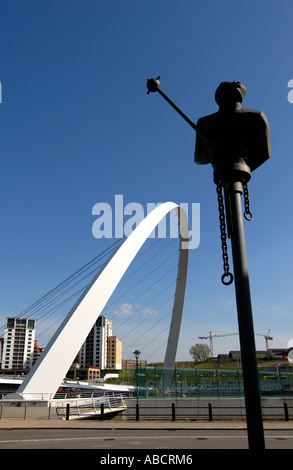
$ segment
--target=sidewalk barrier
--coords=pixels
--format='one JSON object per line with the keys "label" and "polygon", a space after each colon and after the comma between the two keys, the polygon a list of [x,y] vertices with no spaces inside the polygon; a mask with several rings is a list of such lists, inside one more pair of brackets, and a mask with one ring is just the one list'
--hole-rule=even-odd
{"label": "sidewalk barrier", "polygon": [[175,411],[175,405],[176,404],[172,403],[172,421],[175,421],[176,420]]}
{"label": "sidewalk barrier", "polygon": [[[191,401],[190,399],[164,400],[146,400],[142,399],[137,403],[135,399],[126,400],[124,397],[117,396],[113,397],[103,397],[98,399],[84,400],[73,399],[67,400],[56,400],[56,403],[51,402],[37,402],[29,401],[25,402],[7,401],[3,400],[0,404],[0,419],[15,418],[27,420],[36,418],[41,419],[66,419],[64,420],[84,418],[96,415],[103,422],[107,413],[112,413],[123,412],[123,419],[128,420],[165,419],[174,421],[182,419],[193,421],[199,419],[211,421],[225,419],[242,420],[246,419],[244,402],[237,402],[209,401],[201,402]],[[290,410],[293,410],[293,401],[271,400],[269,402],[265,401],[262,405],[263,420],[274,419],[290,421]]]}
{"label": "sidewalk barrier", "polygon": [[136,403],[136,421],[139,421],[139,405],[140,404]]}
{"label": "sidewalk barrier", "polygon": [[69,420],[70,418],[70,406],[69,402],[66,406],[66,420]]}
{"label": "sidewalk barrier", "polygon": [[[127,414],[122,415],[124,420],[131,420],[135,417],[136,421],[143,419],[170,419],[170,414],[173,422],[179,419],[195,420],[200,419],[207,420],[211,423],[215,419],[246,419],[245,406],[216,406],[212,403],[208,403],[207,406],[186,406],[173,402],[165,406],[162,404],[154,406],[148,406],[141,403],[134,406],[128,405],[127,408]],[[282,406],[263,406],[262,410],[266,412],[262,419],[284,419],[285,421],[289,421],[289,408],[293,409],[293,405],[290,408],[287,403]],[[169,409],[172,413],[167,413]],[[135,413],[131,412],[135,409]],[[188,414],[186,414],[186,410],[188,410]]]}
{"label": "sidewalk barrier", "polygon": [[211,422],[213,420],[212,409],[212,405],[210,402],[208,405],[209,421]]}
{"label": "sidewalk barrier", "polygon": [[288,407],[287,403],[284,403],[284,409],[285,417],[285,421],[289,421],[289,416]]}
{"label": "sidewalk barrier", "polygon": [[5,418],[9,418],[28,419],[33,418],[56,419],[61,418],[66,420],[98,416],[102,421],[107,413],[115,414],[121,412],[126,409],[125,401],[123,396],[118,395],[116,396],[106,396],[91,398],[82,398],[45,401],[46,400],[22,400],[11,400],[5,399],[0,402],[0,419]]}

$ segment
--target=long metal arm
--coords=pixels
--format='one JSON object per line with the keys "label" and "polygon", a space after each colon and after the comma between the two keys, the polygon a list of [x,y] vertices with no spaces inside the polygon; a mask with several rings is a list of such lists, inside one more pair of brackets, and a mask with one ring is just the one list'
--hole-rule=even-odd
{"label": "long metal arm", "polygon": [[173,101],[159,88],[157,90],[160,95],[176,110],[195,131],[197,131],[197,127],[189,118]]}
{"label": "long metal arm", "polygon": [[156,91],[169,103],[180,115],[197,133],[204,141],[208,146],[208,142],[206,138],[200,133],[198,131],[196,124],[190,120],[188,116],[160,89],[160,84],[159,80],[160,76],[156,79],[152,78],[147,80],[147,86],[148,90],[147,95],[151,92],[156,92]]}

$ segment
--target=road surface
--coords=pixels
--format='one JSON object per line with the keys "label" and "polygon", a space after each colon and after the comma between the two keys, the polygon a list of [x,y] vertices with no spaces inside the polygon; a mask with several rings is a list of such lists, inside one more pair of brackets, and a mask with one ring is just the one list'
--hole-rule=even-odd
{"label": "road surface", "polygon": [[[195,430],[191,429],[183,430],[170,429],[166,430],[125,429],[21,429],[0,429],[0,449],[99,449],[103,451],[110,451],[116,449],[127,451],[135,451],[140,449],[151,450],[167,450],[172,451],[176,450],[185,451],[188,456],[188,450],[205,449],[248,449],[247,434],[246,430],[213,429]],[[293,429],[265,430],[266,449],[293,449]]]}

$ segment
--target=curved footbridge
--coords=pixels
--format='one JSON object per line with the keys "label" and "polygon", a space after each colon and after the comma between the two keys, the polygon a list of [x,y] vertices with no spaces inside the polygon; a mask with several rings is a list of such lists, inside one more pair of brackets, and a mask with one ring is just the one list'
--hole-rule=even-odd
{"label": "curved footbridge", "polygon": [[[179,337],[184,300],[187,274],[189,241],[188,219],[184,210],[181,206],[171,202],[167,202],[158,206],[146,216],[123,242],[119,248],[85,290],[51,339],[40,357],[15,393],[6,396],[6,401],[19,402],[18,406],[24,401],[34,401],[38,400],[56,405],[56,400],[51,401],[77,354],[98,317],[103,310],[115,289],[140,249],[156,227],[171,211],[175,211],[178,217],[179,233],[179,254],[176,286],[172,314],[164,363],[164,367],[169,368],[174,366]],[[79,408],[86,407],[86,403],[80,402]],[[119,410],[124,407],[121,400]],[[106,411],[111,409],[107,406]],[[65,406],[61,406],[62,411]]]}

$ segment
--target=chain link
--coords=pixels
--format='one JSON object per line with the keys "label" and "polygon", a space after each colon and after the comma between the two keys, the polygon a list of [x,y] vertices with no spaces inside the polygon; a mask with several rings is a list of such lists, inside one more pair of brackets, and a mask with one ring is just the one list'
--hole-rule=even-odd
{"label": "chain link", "polygon": [[[224,273],[221,278],[222,283],[225,285],[230,285],[233,281],[233,276],[230,272],[227,241],[226,230],[225,216],[223,196],[222,189],[221,185],[217,185],[218,204],[220,225],[221,237],[222,253]],[[224,279],[229,278],[226,280]]]}
{"label": "chain link", "polygon": [[243,183],[242,185],[243,187],[244,203],[245,207],[244,216],[246,220],[251,221],[253,217],[253,216],[250,209],[250,201],[248,188],[247,183]]}

